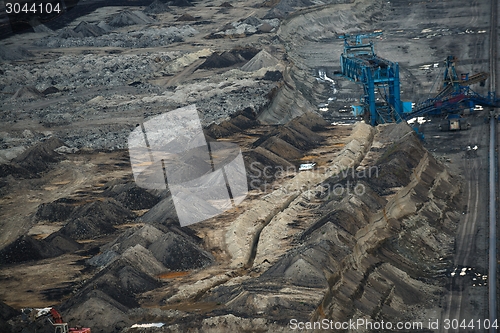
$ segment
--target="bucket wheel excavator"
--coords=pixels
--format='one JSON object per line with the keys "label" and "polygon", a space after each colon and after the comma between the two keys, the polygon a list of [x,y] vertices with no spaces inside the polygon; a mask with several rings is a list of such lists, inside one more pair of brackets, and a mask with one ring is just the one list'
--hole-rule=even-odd
{"label": "bucket wheel excavator", "polygon": [[413,103],[409,101],[402,101],[400,95],[399,64],[380,57],[375,53],[373,41],[364,44],[363,39],[380,36],[382,31],[373,32],[354,35],[345,34],[340,36],[344,41],[344,50],[340,58],[341,70],[338,74],[363,86],[363,94],[360,99],[360,104],[352,106],[354,116],[362,117],[373,126],[380,124],[405,121],[409,119],[426,115],[441,115],[451,119],[450,124],[454,125],[453,129],[467,129],[467,125],[456,127],[457,114],[468,108],[472,112],[476,105],[487,107],[500,107],[500,99],[496,97],[495,92],[490,92],[485,96],[473,91],[470,86],[477,83],[483,85],[488,76],[484,71],[470,76],[466,73],[458,75],[456,68],[457,59],[453,56],[448,56],[445,61],[445,67],[442,87],[436,95],[420,103]]}

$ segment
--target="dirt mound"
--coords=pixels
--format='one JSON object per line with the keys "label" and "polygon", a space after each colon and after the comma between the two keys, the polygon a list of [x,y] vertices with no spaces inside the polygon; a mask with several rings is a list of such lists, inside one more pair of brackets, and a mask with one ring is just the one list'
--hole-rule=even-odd
{"label": "dirt mound", "polygon": [[120,27],[139,24],[149,24],[155,21],[142,12],[138,11],[134,11],[132,12],[128,11],[124,11],[119,13],[112,17],[111,21],[109,23],[110,26],[116,27]]}
{"label": "dirt mound", "polygon": [[23,47],[10,47],[3,45],[0,49],[0,60],[7,61],[12,61],[12,60],[16,61],[21,60],[25,58],[32,57],[35,55],[27,49]]}
{"label": "dirt mound", "polygon": [[242,130],[248,129],[253,127],[257,125],[257,121],[253,119],[249,119],[249,118],[241,114],[240,114],[230,120],[230,123]]}
{"label": "dirt mound", "polygon": [[145,214],[139,218],[140,222],[152,224],[156,226],[160,225],[164,225],[179,224],[178,219],[173,201],[170,195],[168,197],[162,200]]}
{"label": "dirt mound", "polygon": [[[161,285],[156,278],[152,277],[151,271],[160,270],[158,262],[148,254],[146,250],[139,246],[134,248],[127,253],[127,257],[121,256],[109,264],[87,282],[75,297],[71,299],[71,302],[77,301],[81,302],[81,298],[85,299],[85,294],[93,290],[98,290],[105,294],[112,299],[127,308],[134,308],[139,306],[135,296],[136,294],[157,288]],[[146,255],[144,262],[141,262],[141,253]],[[143,272],[141,269],[150,270],[150,272]]]}
{"label": "dirt mound", "polygon": [[301,150],[308,150],[312,148],[317,145],[321,141],[321,137],[316,134],[311,132],[315,136],[310,137],[297,131],[292,128],[288,126],[283,126],[276,132],[280,133],[276,136],[295,147]]}
{"label": "dirt mound", "polygon": [[262,79],[265,80],[277,82],[282,80],[283,78],[283,76],[281,72],[279,71],[267,71]]}
{"label": "dirt mound", "polygon": [[315,107],[306,99],[305,99],[300,90],[297,88],[295,80],[291,77],[289,72],[286,69],[283,74],[285,84],[280,85],[274,88],[267,96],[270,101],[270,103],[263,107],[258,117],[259,122],[263,124],[275,125],[280,124],[285,124],[297,117],[305,114],[309,114]]}
{"label": "dirt mound", "polygon": [[28,100],[36,100],[41,99],[45,97],[46,96],[34,87],[32,86],[24,86],[20,88],[19,88],[12,97],[12,99],[21,100],[25,101]]}
{"label": "dirt mound", "polygon": [[207,136],[217,139],[230,136],[232,134],[241,132],[241,131],[255,126],[259,123],[255,120],[257,116],[253,108],[248,107],[234,114],[229,120],[225,120],[218,124],[212,123],[205,131]]}
{"label": "dirt mound", "polygon": [[87,265],[98,267],[104,267],[108,265],[113,261],[120,256],[120,254],[112,250],[108,250],[104,251],[101,250],[102,252],[85,261]]}
{"label": "dirt mound", "polygon": [[198,19],[191,15],[187,13],[180,16],[180,17],[175,20],[179,22],[184,21],[197,21]]}
{"label": "dirt mound", "polygon": [[289,161],[299,160],[303,155],[301,151],[287,142],[277,137],[274,136],[269,138],[264,142],[260,145],[264,148]]}
{"label": "dirt mound", "polygon": [[195,5],[190,2],[192,1],[186,0],[173,0],[175,1],[170,1],[168,4],[171,6],[186,7],[193,6]]}
{"label": "dirt mound", "polygon": [[22,236],[0,251],[0,264],[9,264],[42,259],[47,258],[54,257],[62,254],[62,252],[43,240],[37,240],[29,236]]}
{"label": "dirt mound", "polygon": [[73,30],[73,31],[79,34],[83,37],[97,37],[103,35],[107,33],[107,31],[94,24],[91,24],[85,21],[81,21]]}
{"label": "dirt mound", "polygon": [[404,138],[408,138],[409,135],[414,133],[406,123],[402,122],[401,123],[395,124],[391,126],[388,124],[380,126],[377,126],[377,130],[381,133],[378,136],[378,141],[385,144],[389,143],[391,144],[395,142],[400,141]]}
{"label": "dirt mound", "polygon": [[294,165],[281,157],[268,150],[260,147],[244,152],[244,159],[247,172],[247,178],[249,189],[255,189],[260,187],[261,185],[273,182],[282,170],[295,169]]}
{"label": "dirt mound", "polygon": [[149,250],[138,244],[134,246],[129,248],[122,254],[122,258],[126,260],[131,263],[131,266],[136,268],[140,271],[148,275],[153,277],[165,272],[167,270],[163,264],[158,261]]}
{"label": "dirt mound", "polygon": [[6,304],[1,301],[0,302],[0,331],[3,332],[9,333],[10,332],[14,332],[13,327],[9,324],[6,322],[10,319],[16,316],[20,315],[20,312],[12,308]]}
{"label": "dirt mound", "polygon": [[[27,178],[32,178],[35,176],[32,174],[27,170],[23,168],[18,165],[10,163],[6,163],[8,164],[0,164],[0,178],[6,177],[10,175],[14,177]],[[2,183],[2,187],[7,185],[7,181],[6,183],[5,179]]]}
{"label": "dirt mound", "polygon": [[209,159],[208,152],[205,147],[200,147],[187,152],[184,156],[180,156],[176,164],[168,165],[166,167],[169,180],[169,184],[183,182],[211,173],[212,169]]}
{"label": "dirt mound", "polygon": [[245,59],[245,60],[249,60],[253,58],[260,50],[254,47],[250,47],[248,46],[246,47],[238,47],[234,48],[231,52],[235,54],[237,54]]}
{"label": "dirt mound", "polygon": [[329,126],[328,122],[323,119],[319,114],[312,112],[307,112],[302,115],[294,119],[290,122],[290,126],[295,126],[292,124],[297,123],[299,123],[309,129],[313,131],[320,131],[326,129],[326,126]]}
{"label": "dirt mound", "polygon": [[308,0],[281,0],[279,4],[275,7],[287,6],[294,7],[304,7],[313,6],[314,4],[312,1]]}
{"label": "dirt mound", "polygon": [[156,0],[143,10],[145,12],[143,13],[152,14],[159,14],[165,12],[171,11],[171,10],[167,5],[162,2],[158,0]]}
{"label": "dirt mound", "polygon": [[263,68],[272,67],[276,66],[279,62],[276,58],[264,50],[262,50],[257,54],[248,62],[243,66],[242,65],[241,70],[250,72],[259,70],[259,69]]}
{"label": "dirt mound", "polygon": [[258,147],[249,151],[245,152],[245,156],[249,158],[249,160],[254,160],[260,163],[265,166],[269,165],[272,166],[280,166],[285,169],[289,167],[293,167],[292,163],[270,151],[262,147]]}
{"label": "dirt mound", "polygon": [[66,145],[62,141],[54,137],[50,138],[27,149],[23,153],[12,160],[13,169],[21,170],[25,170],[28,172],[25,176],[29,178],[38,173],[43,172],[49,169],[51,163],[56,163],[63,159],[61,155],[54,151],[54,149]]}
{"label": "dirt mound", "polygon": [[71,29],[67,27],[62,30],[58,35],[59,38],[67,39],[68,38],[79,38],[94,37],[98,37],[104,35],[108,33],[108,29],[104,29],[104,28],[98,25],[86,22],[87,21],[81,21],[75,28]]}
{"label": "dirt mound", "polygon": [[60,230],[61,233],[77,240],[94,238],[115,232],[114,226],[125,223],[131,220],[135,217],[132,212],[113,199],[104,199],[85,204],[75,209],[69,218],[69,222]]}
{"label": "dirt mound", "polygon": [[49,33],[53,32],[53,30],[47,27],[47,26],[43,24],[40,24],[32,26],[34,32],[37,33]]}
{"label": "dirt mound", "polygon": [[55,232],[44,239],[44,242],[54,249],[58,250],[62,253],[73,253],[83,248],[83,246],[67,236],[62,234],[59,232]]}
{"label": "dirt mound", "polygon": [[298,291],[292,298],[289,292],[284,296],[276,296],[285,288],[289,290],[299,290],[303,287],[310,291],[328,290],[328,277],[332,275],[332,269],[335,265],[331,258],[330,251],[335,250],[328,242],[299,247],[282,256],[276,263],[259,277],[254,280],[248,280],[238,285],[232,285],[228,284],[216,287],[206,294],[203,301],[225,304],[227,311],[237,316],[256,317],[263,311],[277,321],[285,321],[291,316],[298,319],[302,315],[311,313],[317,308],[314,301],[307,300]]}
{"label": "dirt mound", "polygon": [[105,191],[101,195],[111,197],[113,198],[127,208],[131,210],[149,209],[156,205],[160,200],[160,198],[152,194],[145,189],[137,186],[134,181],[133,183],[113,185],[105,189]]}
{"label": "dirt mound", "polygon": [[158,260],[168,269],[176,271],[184,271],[204,267],[212,263],[214,259],[213,259],[212,255],[201,249],[195,244],[186,238],[172,232],[168,232],[152,244],[149,249]]}
{"label": "dirt mound", "polygon": [[0,318],[4,320],[8,320],[20,314],[20,311],[18,311],[4,303],[5,302],[0,301]]}
{"label": "dirt mound", "polygon": [[291,7],[284,7],[282,8],[273,8],[269,10],[263,18],[266,19],[283,19],[287,17],[289,13],[293,12],[295,10]]}
{"label": "dirt mound", "polygon": [[234,125],[229,121],[224,121],[219,124],[213,123],[206,129],[206,131],[209,136],[217,139],[230,136],[230,135],[240,132],[241,130],[240,128]]}
{"label": "dirt mound", "polygon": [[[395,188],[407,185],[410,181],[412,171],[418,164],[425,152],[418,138],[412,130],[407,125],[402,123],[395,126],[391,126],[386,129],[382,128],[379,129],[383,135],[379,135],[385,142],[389,143],[395,140],[385,151],[375,163],[379,171],[378,177],[372,177],[368,180],[372,188],[380,195],[385,195],[393,193]],[[401,134],[406,133],[407,135]]]}
{"label": "dirt mound", "polygon": [[73,29],[66,27],[60,31],[57,37],[60,38],[64,39],[73,38],[81,38],[81,35],[74,31]]}
{"label": "dirt mound", "polygon": [[101,21],[96,25],[100,28],[109,33],[109,32],[113,30],[114,29],[110,26],[104,21]]}
{"label": "dirt mound", "polygon": [[[283,140],[297,148],[301,150],[308,150],[318,145],[323,139],[320,135],[315,133],[305,126],[301,124],[299,120],[294,120],[285,125],[280,127],[272,132],[270,136],[275,136]],[[264,136],[260,141],[263,142],[265,138]],[[253,144],[258,146],[259,141]]]}
{"label": "dirt mound", "polygon": [[232,66],[236,64],[241,63],[248,60],[253,58],[257,54],[258,50],[252,47],[245,48],[236,48],[230,51],[226,51],[220,54],[215,52],[206,59],[204,63],[197,68],[204,69],[223,68]]}
{"label": "dirt mound", "polygon": [[61,198],[52,202],[39,205],[37,211],[35,215],[37,219],[42,220],[47,220],[53,222],[57,222],[64,221],[69,218],[71,214],[76,207],[77,201],[73,199],[67,198]]}
{"label": "dirt mound", "polygon": [[110,249],[118,253],[122,253],[128,249],[137,245],[141,245],[142,247],[147,248],[154,242],[164,235],[164,233],[158,229],[151,225],[146,225],[142,227],[132,228],[128,230],[121,235],[114,241],[102,247],[102,251]]}
{"label": "dirt mound", "polygon": [[250,25],[257,26],[263,23],[262,22],[259,18],[258,18],[254,16],[250,16],[241,21],[242,23]]}
{"label": "dirt mound", "polygon": [[57,93],[61,91],[57,88],[53,86],[47,88],[42,92],[45,96],[46,95]]}
{"label": "dirt mound", "polygon": [[65,253],[71,253],[79,250],[83,247],[73,240],[58,232],[56,232],[44,239],[38,240],[29,236],[23,235],[0,251],[0,263],[5,264],[18,263],[28,261],[55,257]]}
{"label": "dirt mound", "polygon": [[[124,263],[117,260],[112,263],[90,280],[82,290],[82,294],[91,290],[98,290],[129,309],[140,306],[135,298],[132,290],[128,290],[128,288],[130,277],[135,275],[135,281],[139,282],[146,282],[146,284],[152,284],[152,289],[158,285],[148,276],[146,274],[135,271]],[[145,286],[137,288],[137,284],[135,282],[133,290],[140,291],[146,291]],[[125,278],[122,283],[121,278]]]}
{"label": "dirt mound", "polygon": [[[296,10],[296,8],[312,6],[314,3],[308,0],[281,0],[263,17],[266,19],[271,19],[275,18],[282,19],[284,18]],[[277,3],[273,1],[266,6],[267,7],[271,4]]]}
{"label": "dirt mound", "polygon": [[306,117],[302,116],[291,121],[286,125],[288,128],[292,129],[301,134],[308,137],[310,141],[319,142],[322,138],[322,136],[314,132],[313,128],[317,128],[322,125],[327,123],[319,117],[319,123],[311,120],[307,120]]}
{"label": "dirt mound", "polygon": [[[282,125],[268,134],[259,138],[258,140],[253,143],[253,147],[257,147],[263,144],[267,140],[272,137],[277,137],[290,144],[300,150],[308,150],[318,145],[324,138],[320,135],[315,133],[301,123],[302,118],[307,118],[303,116],[290,121],[287,125]],[[318,123],[313,121],[304,122],[309,126],[314,127],[317,125],[322,124],[322,122]]]}
{"label": "dirt mound", "polygon": [[240,115],[240,114],[248,118],[248,119],[255,120],[257,119],[257,113],[256,113],[254,108],[250,107],[247,107],[235,113],[235,116]]}
{"label": "dirt mound", "polygon": [[232,3],[227,2],[222,3],[219,7],[231,8],[234,7],[230,4]]}
{"label": "dirt mound", "polygon": [[199,66],[200,69],[204,69],[223,68],[232,66],[245,60],[241,57],[230,52],[224,52],[220,54],[214,52],[214,53],[207,58],[204,63]]}
{"label": "dirt mound", "polygon": [[101,333],[106,333],[119,331],[124,328],[132,324],[125,313],[130,309],[128,307],[115,300],[100,290],[88,290],[77,294],[77,295],[61,305],[61,311],[66,321],[72,323],[77,323],[84,327],[92,327],[92,332]]}

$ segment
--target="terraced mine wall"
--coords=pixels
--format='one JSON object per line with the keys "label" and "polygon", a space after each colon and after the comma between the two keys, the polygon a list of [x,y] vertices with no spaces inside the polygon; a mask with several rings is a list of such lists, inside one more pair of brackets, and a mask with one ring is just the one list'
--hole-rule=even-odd
{"label": "terraced mine wall", "polygon": [[[87,257],[86,263],[89,279],[73,286],[70,297],[59,307],[69,322],[83,323],[97,332],[125,332],[134,322],[155,321],[165,322],[165,332],[228,332],[243,329],[289,332],[290,320],[319,321],[324,318],[340,322],[362,318],[378,321],[398,321],[424,318],[434,310],[443,291],[446,268],[450,266],[456,225],[459,215],[461,179],[454,176],[424,148],[414,132],[405,124],[394,124],[372,127],[358,122],[335,152],[323,152],[329,158],[316,170],[295,173],[283,178],[260,180],[273,182],[280,185],[251,198],[239,209],[190,227],[179,228],[171,197],[166,193],[150,193],[124,180],[110,181],[90,203],[87,197],[72,197],[39,206],[36,219],[64,221],[65,226],[45,239],[37,240],[24,236],[2,251],[2,258],[10,258],[10,264],[38,258],[51,258],[66,253],[79,253]],[[293,147],[299,155],[314,152],[314,147],[334,149],[328,138],[339,129],[328,127],[320,117],[308,113],[282,126],[273,127],[244,151],[246,164],[264,160],[274,167],[297,166],[297,157],[287,149],[271,151],[268,147]],[[294,143],[307,132],[319,137],[311,141],[309,150]],[[76,242],[89,237],[100,240],[97,247]],[[137,224],[123,232],[114,229],[129,221]],[[240,131],[223,138],[236,139]],[[140,206],[134,198],[144,198]],[[21,257],[18,253],[29,253],[29,257]],[[105,239],[120,234],[110,242]],[[259,125],[246,130],[262,129]],[[146,212],[137,217],[138,209]],[[232,119],[243,120],[240,114]]]}
{"label": "terraced mine wall", "polygon": [[[312,191],[291,191],[288,196],[274,192],[233,221],[226,235],[231,265],[244,268],[252,277],[227,279],[224,283],[197,296],[197,302],[218,305],[210,316],[196,315],[187,324],[179,321],[169,327],[168,331],[228,332],[242,327],[287,332],[292,318],[302,322],[319,321],[324,318],[340,322],[362,318],[374,321],[426,320],[425,315],[436,307],[444,287],[444,274],[452,255],[455,228],[459,218],[460,180],[453,176],[423,148],[417,137],[407,125],[384,125],[374,129],[359,123],[353,131],[349,142],[339,154],[334,163],[340,170],[318,182]],[[333,190],[341,188],[340,184],[351,186],[349,194]],[[314,218],[300,218],[307,210]],[[260,236],[256,243],[251,236],[258,232]]]}
{"label": "terraced mine wall", "polygon": [[[355,8],[360,16],[343,17],[351,5],[342,3],[332,15],[331,8],[302,10],[286,19],[277,34],[287,50],[284,59],[273,59],[253,47],[215,53],[204,49],[194,55],[190,53],[169,62],[165,70],[169,75],[197,63],[213,66],[230,61],[240,61],[251,67],[261,59],[273,64],[273,71],[258,69],[273,80],[257,80],[249,72],[236,86],[226,86],[225,80],[215,83],[220,95],[200,96],[202,109],[216,111],[203,113],[207,141],[219,140],[239,143],[243,151],[250,192],[248,198],[238,207],[207,221],[187,227],[180,227],[169,191],[150,191],[137,187],[133,181],[125,139],[135,124],[118,124],[120,135],[108,138],[97,135],[101,143],[94,145],[96,136],[89,132],[69,138],[70,144],[54,138],[42,141],[0,166],[2,174],[1,193],[6,194],[24,180],[27,188],[52,185],[51,172],[76,170],[75,188],[60,193],[58,198],[36,206],[26,229],[39,224],[58,227],[46,237],[31,237],[26,232],[0,251],[2,269],[40,263],[57,266],[64,257],[75,256],[66,266],[82,266],[79,277],[68,278],[63,285],[41,292],[59,307],[68,322],[91,327],[93,332],[134,332],[130,327],[133,323],[161,322],[166,325],[160,329],[141,329],[145,332],[231,332],[252,331],[290,332],[290,320],[308,322],[326,319],[338,322],[361,319],[376,321],[427,321],[437,310],[444,291],[446,268],[451,266],[455,231],[461,209],[461,179],[453,174],[427,151],[412,130],[405,124],[384,125],[373,128],[363,123],[347,126],[331,126],[315,111],[316,105],[328,91],[316,81],[299,48],[305,36],[328,39],[334,36],[335,30],[322,29],[320,35],[307,23],[321,17],[328,26],[363,23],[367,19],[376,21],[384,2],[359,1]],[[141,102],[178,100],[184,104],[188,94],[198,83],[190,82],[161,96],[158,88]],[[1,303],[3,310],[0,325],[26,328],[18,313]],[[316,169],[297,173],[300,162],[319,161]],[[105,108],[107,99],[100,95],[85,102]],[[31,331],[41,332],[50,328],[40,323],[30,326]],[[83,179],[90,174],[94,183],[88,185]],[[76,112],[67,115],[70,122],[76,121]],[[222,107],[221,100],[230,101],[231,108]],[[147,61],[162,63],[151,54]],[[73,59],[65,58],[65,66],[71,66]],[[67,121],[54,122],[55,130]],[[10,284],[16,278],[11,276],[3,280]],[[82,151],[74,150],[76,144],[83,144]],[[242,72],[226,75],[231,80]]]}

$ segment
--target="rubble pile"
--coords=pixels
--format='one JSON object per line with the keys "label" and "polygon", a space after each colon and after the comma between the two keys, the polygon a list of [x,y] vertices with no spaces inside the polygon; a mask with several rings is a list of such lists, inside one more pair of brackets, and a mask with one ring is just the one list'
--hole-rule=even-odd
{"label": "rubble pile", "polygon": [[253,16],[248,17],[248,18],[228,24],[219,31],[211,34],[206,37],[209,38],[240,38],[252,35],[258,33],[266,33],[275,32],[279,26],[280,22],[278,18],[274,17],[266,17],[262,20]]}
{"label": "rubble pile", "polygon": [[[170,60],[169,52],[162,52],[157,54],[152,54],[146,57],[134,55],[99,55],[89,54],[74,56],[62,56],[47,63],[41,68],[34,66],[14,66],[11,64],[6,64],[4,69],[9,76],[0,78],[1,84],[17,86],[16,90],[25,86],[25,81],[32,82],[37,89],[42,90],[52,86],[60,90],[73,89],[88,86],[106,85],[110,87],[117,85],[124,85],[138,78],[147,77],[159,69],[162,63],[156,63],[155,59],[161,59],[163,63]],[[98,76],[93,75],[91,71],[93,69],[97,70],[102,74]],[[13,96],[6,95],[1,97],[5,99]],[[26,81],[21,80],[24,77]],[[15,102],[19,103],[18,99]]]}
{"label": "rubble pile", "polygon": [[35,55],[24,47],[18,47],[20,46],[14,47],[5,46],[0,49],[0,61],[15,61],[27,58],[32,57]]}
{"label": "rubble pile", "polygon": [[137,186],[134,182],[127,183],[107,184],[102,195],[111,197],[120,203],[125,207],[131,210],[136,210],[149,209],[156,205],[160,201],[159,197],[152,194],[143,188]]}
{"label": "rubble pile", "polygon": [[115,227],[120,224],[124,224],[132,220],[136,215],[132,212],[113,199],[109,198],[95,201],[79,206],[73,210],[68,219],[68,221],[60,231],[63,234],[76,240],[90,239],[105,235],[115,233]]}
{"label": "rubble pile", "polygon": [[44,94],[42,93],[34,87],[32,86],[25,86],[20,88],[16,91],[16,92],[12,97],[12,99],[17,100],[33,100],[40,99],[44,97]]}
{"label": "rubble pile", "polygon": [[69,218],[71,214],[75,209],[77,205],[78,201],[74,199],[68,198],[61,198],[52,202],[40,204],[36,212],[35,217],[40,220],[44,220],[52,222],[60,222],[64,221]]}
{"label": "rubble pile", "polygon": [[262,50],[251,59],[246,64],[241,67],[241,70],[251,72],[259,70],[262,68],[275,67],[279,62],[277,59],[264,50]]}
{"label": "rubble pile", "polygon": [[120,27],[139,24],[148,24],[156,22],[145,14],[139,11],[123,11],[111,18],[109,25],[113,27]]}
{"label": "rubble pile", "polygon": [[185,7],[190,7],[195,5],[189,0],[175,0],[167,2],[168,5],[172,6]]}
{"label": "rubble pile", "polygon": [[19,315],[19,311],[17,311],[6,304],[4,302],[0,301],[0,330],[7,332],[9,332],[13,330],[12,326],[8,323],[8,320],[18,315]]}
{"label": "rubble pile", "polygon": [[191,15],[186,13],[177,18],[176,21],[180,22],[185,21],[196,21],[199,19]]}
{"label": "rubble pile", "polygon": [[62,141],[54,137],[51,137],[46,140],[35,145],[27,149],[9,162],[4,164],[0,164],[0,177],[5,177],[9,175],[21,178],[32,178],[40,176],[40,173],[48,170],[53,164],[65,159],[62,155],[56,152],[55,149],[65,145]]}
{"label": "rubble pile", "polygon": [[234,49],[228,52],[222,52],[221,54],[213,53],[197,68],[202,69],[208,69],[229,67],[239,63],[245,62],[252,59],[259,51],[254,48],[237,48],[239,49]]}
{"label": "rubble pile", "polygon": [[[53,48],[82,47],[112,47],[135,48],[141,48],[161,46],[183,41],[185,37],[192,36],[198,33],[196,29],[188,25],[182,26],[173,26],[165,28],[152,27],[129,33],[124,33],[117,31],[101,35],[97,37],[87,37],[72,30],[66,30],[58,36],[49,36],[42,38],[34,44],[41,46]],[[115,20],[110,22],[115,27],[120,27],[138,23],[136,22],[153,23],[150,18],[146,22],[145,15],[141,12],[134,12],[128,14],[123,12],[121,16],[116,17]],[[97,26],[101,31],[106,31],[102,26]]]}
{"label": "rubble pile", "polygon": [[56,257],[66,253],[73,253],[82,248],[82,246],[69,237],[58,232],[57,232],[44,239],[39,240],[29,236],[22,236],[6,247],[0,250],[0,264],[7,264],[20,263],[24,262]]}
{"label": "rubble pile", "polygon": [[97,25],[82,21],[73,29],[67,28],[62,29],[60,33],[58,34],[58,38],[64,38],[62,39],[73,38],[97,37],[104,35],[109,32]]}

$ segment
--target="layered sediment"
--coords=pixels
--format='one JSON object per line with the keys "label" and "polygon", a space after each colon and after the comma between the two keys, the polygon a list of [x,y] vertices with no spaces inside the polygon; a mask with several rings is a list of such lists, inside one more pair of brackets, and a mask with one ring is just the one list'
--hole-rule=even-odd
{"label": "layered sediment", "polygon": [[[451,175],[447,169],[423,148],[415,133],[405,124],[379,126],[375,129],[363,124],[357,124],[345,146],[323,173],[316,175],[300,173],[290,180],[290,191],[276,190],[265,196],[226,226],[225,242],[229,260],[218,264],[228,267],[220,279],[211,278],[212,283],[190,293],[195,304],[217,304],[209,314],[183,314],[183,320],[171,319],[167,331],[228,332],[238,327],[251,327],[255,330],[287,332],[291,318],[306,322],[326,319],[341,322],[360,319],[391,322],[420,319],[425,320],[425,314],[435,309],[444,290],[445,272],[449,266],[454,244],[454,234],[459,217],[460,179]],[[392,184],[390,193],[380,193],[379,186],[384,182]],[[307,183],[300,177],[307,177],[311,187],[300,189],[293,185]],[[383,168],[391,168],[392,172],[386,172]],[[411,159],[405,155],[411,152]]]}

